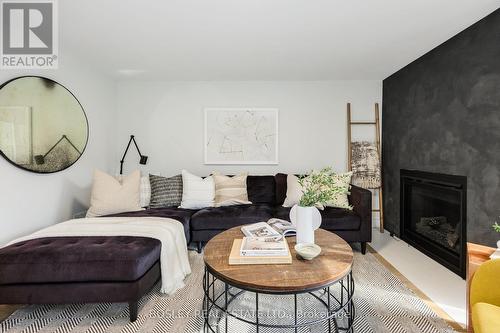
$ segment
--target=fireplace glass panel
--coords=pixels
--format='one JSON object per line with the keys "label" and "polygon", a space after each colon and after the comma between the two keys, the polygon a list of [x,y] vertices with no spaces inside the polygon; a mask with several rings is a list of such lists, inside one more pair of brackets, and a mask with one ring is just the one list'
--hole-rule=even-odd
{"label": "fireplace glass panel", "polygon": [[409,170],[401,169],[401,197],[400,224],[401,238],[408,243],[462,277],[465,277],[466,232],[467,200],[467,178],[464,176],[434,173],[415,170]]}
{"label": "fireplace glass panel", "polygon": [[433,185],[413,183],[411,187],[409,199],[408,212],[409,218],[406,222],[410,222],[409,229],[437,245],[438,245],[457,254],[461,252],[460,246],[461,242],[461,199],[460,192],[451,187],[444,187]]}

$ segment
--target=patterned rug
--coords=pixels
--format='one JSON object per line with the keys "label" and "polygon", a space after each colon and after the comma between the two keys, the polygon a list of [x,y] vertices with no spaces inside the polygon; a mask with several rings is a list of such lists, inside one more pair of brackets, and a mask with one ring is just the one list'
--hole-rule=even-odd
{"label": "patterned rug", "polygon": [[[1,324],[0,332],[10,333],[31,332],[56,332],[60,333],[71,332],[107,333],[158,332],[202,332],[203,323],[202,314],[202,290],[203,264],[202,256],[190,250],[190,259],[193,273],[186,279],[186,286],[171,297],[160,295],[158,285],[140,301],[139,317],[136,322],[130,324],[127,304],[89,304],[30,306],[19,309]],[[419,298],[370,253],[365,255],[355,252],[354,276],[356,285],[355,296],[356,319],[354,325],[354,332],[394,332],[455,333],[453,329],[430,309],[423,300]],[[241,325],[235,326],[228,332],[255,332],[255,329]],[[276,330],[261,330],[261,332],[279,332]],[[280,308],[276,302],[268,305]],[[281,332],[293,332],[293,330],[282,330]],[[298,330],[306,332],[310,330]]]}

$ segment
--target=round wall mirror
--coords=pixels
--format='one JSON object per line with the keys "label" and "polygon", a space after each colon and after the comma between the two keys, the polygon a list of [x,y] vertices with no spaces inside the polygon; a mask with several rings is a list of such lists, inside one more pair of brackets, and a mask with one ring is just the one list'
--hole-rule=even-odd
{"label": "round wall mirror", "polygon": [[40,173],[52,173],[66,169],[76,162],[84,152],[88,138],[88,122],[84,111],[80,103],[70,91],[60,84],[50,79],[33,76],[26,76],[11,80],[0,86],[0,154],[13,164],[25,170]]}

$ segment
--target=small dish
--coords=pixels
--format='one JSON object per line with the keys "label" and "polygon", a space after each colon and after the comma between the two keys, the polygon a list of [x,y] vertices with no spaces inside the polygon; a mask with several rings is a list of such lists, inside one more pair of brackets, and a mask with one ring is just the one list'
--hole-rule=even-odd
{"label": "small dish", "polygon": [[301,243],[303,244],[298,244],[294,247],[296,252],[304,259],[307,260],[311,260],[316,257],[321,253],[321,247],[315,244]]}

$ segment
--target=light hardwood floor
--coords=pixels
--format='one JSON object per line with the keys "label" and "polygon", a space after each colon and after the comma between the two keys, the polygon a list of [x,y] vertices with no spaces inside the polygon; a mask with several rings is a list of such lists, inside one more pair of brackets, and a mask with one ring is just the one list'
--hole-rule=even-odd
{"label": "light hardwood floor", "polygon": [[0,305],[0,322],[4,320],[9,317],[12,313],[21,307],[23,306],[19,305]]}
{"label": "light hardwood floor", "polygon": [[456,322],[465,328],[466,318],[466,281],[403,241],[390,237],[388,232],[381,234],[374,228],[372,241],[370,245],[376,252],[394,267],[396,271],[402,275],[446,313]]}

